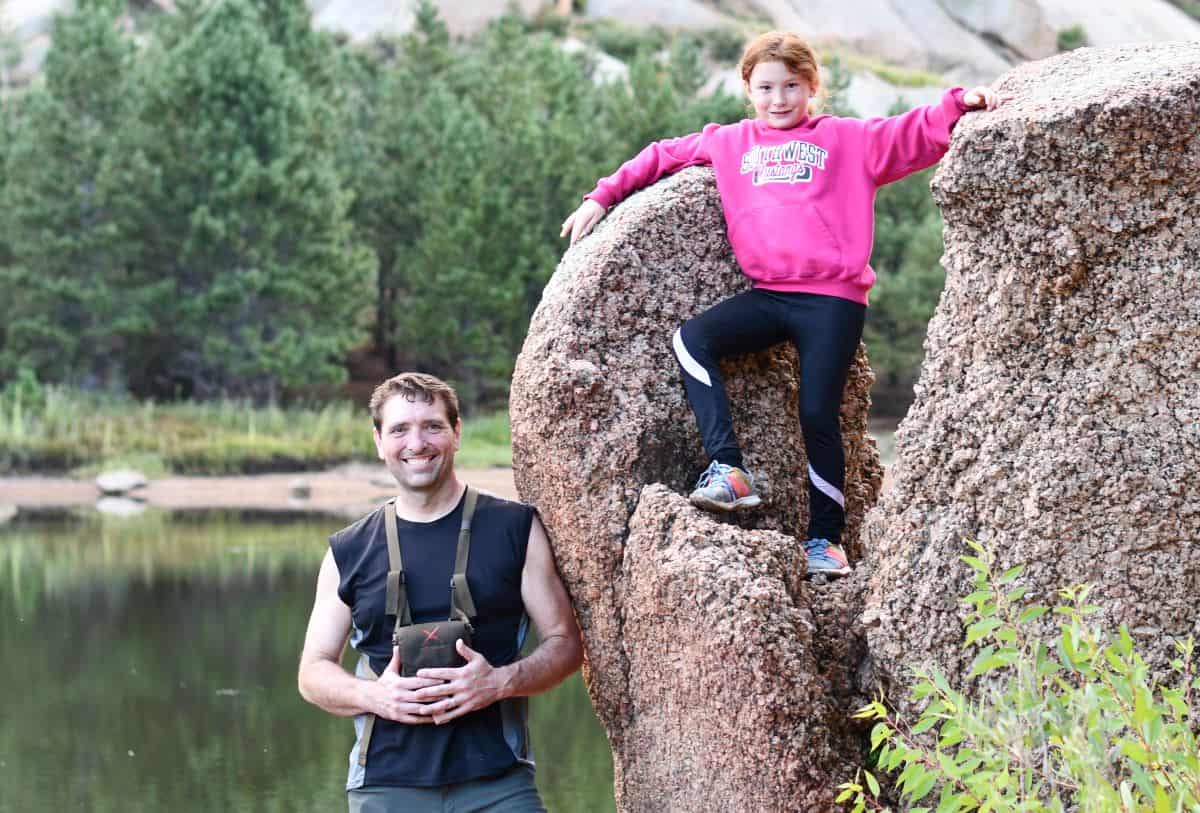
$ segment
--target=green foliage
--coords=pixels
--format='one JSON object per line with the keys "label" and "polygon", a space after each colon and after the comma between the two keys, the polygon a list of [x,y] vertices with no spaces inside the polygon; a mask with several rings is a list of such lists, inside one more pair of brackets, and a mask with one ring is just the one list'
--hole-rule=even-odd
{"label": "green foliage", "polygon": [[0,471],[92,469],[131,462],[177,473],[217,474],[319,468],[354,459],[374,460],[369,420],[362,411],[340,402],[314,408],[269,406],[257,408],[245,401],[221,400],[202,404],[190,402],[167,404],[134,401],[126,396],[48,386],[43,388],[40,409],[28,405],[27,400],[8,398],[11,383],[0,405]]}
{"label": "green foliage", "polygon": [[0,241],[5,249],[0,266],[0,320],[4,325],[4,340],[0,352],[0,379],[26,367],[44,380],[109,376],[126,314],[122,273],[108,262],[114,238],[112,218],[97,187],[101,166],[116,149],[115,133],[129,108],[124,86],[133,54],[133,45],[116,30],[117,3],[94,0],[81,3],[76,14],[54,18],[51,47],[44,64],[44,80],[12,105],[11,142],[5,145],[4,189],[0,193]]}
{"label": "green foliage", "polygon": [[0,228],[8,255],[0,269],[5,335],[0,357],[0,377],[28,367],[44,380],[127,387],[140,394],[244,394],[264,399],[342,377],[341,356],[362,335],[361,312],[369,300],[373,265],[369,253],[351,243],[348,198],[331,155],[336,136],[327,41],[311,33],[306,8],[300,0],[277,0],[261,8],[250,0],[184,1],[140,53],[116,22],[122,3],[88,0],[73,15],[56,18],[43,84],[25,96],[7,156]]}
{"label": "green foliage", "polygon": [[578,26],[578,30],[601,50],[610,55],[626,62],[661,50],[668,45],[669,39],[665,31],[658,26],[640,27],[627,24],[611,18],[600,18]]}
{"label": "green foliage", "polygon": [[561,222],[591,185],[652,140],[699,129],[705,122],[740,118],[740,104],[726,96],[695,99],[701,76],[696,42],[678,41],[665,65],[646,56],[633,62],[629,83],[594,84],[586,59],[563,53],[547,35],[529,32],[527,24],[513,15],[501,18],[469,44],[454,44],[429,3],[420,6],[415,31],[397,42],[393,58],[361,59],[355,65],[352,120],[360,126],[341,162],[356,196],[352,212],[360,237],[375,250],[380,270],[375,329],[377,347],[385,349],[389,367],[426,369],[452,381],[469,406],[502,404],[528,320],[564,247],[558,235]]}
{"label": "green foliage", "polygon": [[1195,19],[1200,20],[1200,0],[1167,0],[1182,11]]}
{"label": "green foliage", "polygon": [[[0,471],[68,471],[87,477],[105,468],[130,465],[149,474],[225,474],[324,468],[351,460],[376,461],[369,418],[364,410],[342,401],[322,405],[256,406],[244,400],[222,399],[203,403],[134,401],[126,395],[101,393],[40,384],[27,369],[0,390]],[[511,443],[507,416],[504,412],[464,418],[463,442],[456,460],[463,467],[511,466]]]}
{"label": "green foliage", "polygon": [[0,96],[8,93],[11,71],[19,65],[22,59],[23,46],[21,37],[6,20],[0,20]]}
{"label": "green foliage", "polygon": [[[930,191],[932,167],[882,188],[876,196],[876,230],[871,264],[877,275],[877,284],[872,293],[864,334],[873,367],[878,375],[877,399],[888,412],[900,414],[906,407],[924,355],[924,341],[928,325],[944,286],[944,272],[940,265],[943,223]],[[911,108],[903,99],[898,99],[888,114],[901,113]]]}
{"label": "green foliage", "polygon": [[1084,28],[1080,23],[1072,26],[1062,29],[1057,32],[1057,45],[1059,52],[1065,52],[1088,45],[1088,39]]}
{"label": "green foliage", "polygon": [[845,96],[852,79],[851,73],[839,56],[835,54],[825,63],[823,71],[823,78],[818,97],[832,115],[848,117],[857,117],[857,112],[851,108]]}
{"label": "green foliage", "polygon": [[876,198],[876,236],[871,263],[878,276],[864,332],[872,363],[884,387],[911,387],[924,356],[923,346],[928,324],[944,285],[944,272],[939,264],[943,250],[941,217],[931,197],[929,183],[933,170],[925,170],[881,189]]}
{"label": "green foliage", "polygon": [[[1088,585],[1062,590],[1063,604],[1052,611],[1060,619],[1054,642],[1034,634],[1034,623],[1049,611],[1045,606],[1023,603],[1022,565],[999,573],[994,552],[972,541],[974,555],[962,557],[974,572],[974,591],[963,599],[971,608],[965,623],[965,645],[977,649],[971,674],[984,689],[978,699],[969,699],[937,672],[919,672],[911,699],[927,703],[915,725],[907,725],[878,700],[858,711],[856,717],[876,721],[870,736],[876,768],[893,774],[895,799],[910,811],[1040,811],[1095,810],[1158,811],[1195,810],[1200,804],[1200,765],[1193,714],[1199,681],[1194,674],[1193,640],[1177,642],[1172,682],[1156,682],[1124,625],[1113,635],[1090,625],[1087,617],[1099,609],[1089,603]],[[854,810],[883,809],[881,781],[864,770],[853,781],[842,784],[839,799]]]}
{"label": "green foliage", "polygon": [[144,320],[128,335],[123,352],[132,389],[143,394],[169,394],[176,385],[203,398],[226,393],[271,400],[287,389],[341,380],[343,354],[362,336],[361,311],[369,301],[374,262],[366,251],[352,243],[346,194],[331,152],[335,135],[331,108],[305,81],[320,69],[308,65],[320,45],[305,42],[295,8],[285,15],[284,3],[275,3],[276,29],[264,25],[252,0],[220,0],[186,23],[186,30],[148,50],[138,64],[139,97],[124,129],[122,148],[102,179],[122,235],[120,263],[128,269]]}
{"label": "green foliage", "polygon": [[0,409],[3,415],[14,416],[14,421],[19,422],[24,414],[36,414],[44,410],[46,403],[46,389],[38,380],[33,371],[23,367],[0,391]]}
{"label": "green foliage", "polygon": [[834,56],[842,59],[850,70],[857,72],[869,72],[897,87],[936,87],[943,85],[943,78],[937,74],[917,69],[899,67],[852,51],[838,51]]}
{"label": "green foliage", "polygon": [[725,27],[704,30],[696,34],[698,38],[711,58],[718,63],[731,64],[736,64],[740,59],[746,43],[746,38],[741,32],[733,28]]}
{"label": "green foliage", "polygon": [[[731,30],[671,37],[653,30],[621,45],[629,30],[607,21],[582,24],[598,40],[631,59],[628,81],[597,84],[588,54],[567,54],[535,24],[509,14],[469,41],[452,41],[432,2],[420,3],[413,34],[353,48],[313,29],[305,0],[178,0],[176,14],[124,14],[119,0],[81,0],[73,14],[56,18],[44,79],[22,95],[0,98],[0,325],[0,384],[28,368],[39,380],[160,398],[248,397],[262,402],[306,396],[340,381],[347,352],[368,338],[388,369],[423,368],[455,383],[468,410],[501,405],[529,318],[564,248],[558,226],[592,184],[652,141],[743,117],[744,101],[724,94],[698,97],[712,55],[730,57],[741,39]],[[922,182],[920,191],[881,193],[876,265],[881,277],[871,353],[886,382],[913,379],[927,315],[937,294],[935,215]],[[840,97],[850,77],[835,57],[825,71],[834,114],[851,114]]]}

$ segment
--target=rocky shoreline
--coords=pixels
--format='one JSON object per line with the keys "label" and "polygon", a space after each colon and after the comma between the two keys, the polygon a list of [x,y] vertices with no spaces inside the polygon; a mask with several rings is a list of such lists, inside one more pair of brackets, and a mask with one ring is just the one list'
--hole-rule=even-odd
{"label": "rocky shoreline", "polygon": [[[391,477],[383,466],[353,463],[322,472],[286,473],[221,477],[174,476],[151,480],[146,486],[135,491],[137,501],[147,506],[167,510],[216,509],[321,513],[358,517],[392,494]],[[0,508],[36,511],[47,509],[93,507],[104,497],[93,481],[49,476],[0,476]],[[517,498],[511,469],[505,468],[460,470],[460,477],[478,488],[512,500]],[[303,498],[292,496],[298,480],[308,485],[309,495]]]}

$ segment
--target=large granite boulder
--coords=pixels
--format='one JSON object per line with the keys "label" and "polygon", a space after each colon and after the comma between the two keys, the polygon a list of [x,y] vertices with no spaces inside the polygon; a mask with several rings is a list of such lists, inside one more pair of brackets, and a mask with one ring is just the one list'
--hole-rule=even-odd
{"label": "large granite boulder", "polygon": [[[638,646],[626,626],[647,609],[632,598],[627,561],[631,520],[646,484],[661,483],[676,494],[686,492],[707,463],[671,348],[671,334],[684,320],[747,286],[726,241],[724,220],[710,170],[695,167],[668,178],[618,206],[593,234],[568,252],[545,291],[516,366],[510,397],[515,481],[522,498],[538,506],[553,538],[555,554],[584,632],[587,660],[585,674],[596,710],[611,736],[623,810],[661,809],[629,791],[625,768],[638,758],[637,781],[664,788],[685,768],[670,757],[678,743],[662,741],[652,753],[632,753],[630,741],[645,749],[647,737],[625,737],[622,732],[639,728],[635,716],[657,689],[631,680],[631,654]],[[729,541],[713,548],[735,558],[737,527],[802,534],[807,522],[807,465],[798,423],[796,357],[791,347],[778,347],[761,354],[733,359],[723,367],[747,464],[755,471],[765,503],[760,510],[726,521]],[[883,476],[874,444],[865,431],[871,373],[860,349],[846,389],[842,418],[847,460],[848,547],[852,558],[859,558],[858,529],[866,508],[873,503]],[[738,741],[729,738],[688,762],[686,769],[696,787],[718,783],[739,751]],[[735,676],[765,656],[725,641],[708,650],[711,668]],[[656,713],[671,717],[670,729],[682,732],[706,710],[673,703]],[[795,720],[783,676],[768,705],[784,720]],[[764,769],[762,781],[782,794],[791,774],[776,776]],[[693,678],[681,674],[677,686]]]}
{"label": "large granite boulder", "polygon": [[[631,522],[620,576],[623,634],[629,689],[622,711],[609,726],[609,738],[621,757],[616,786],[623,810],[667,811],[714,810],[763,811],[832,809],[837,783],[853,775],[862,747],[846,713],[849,647],[861,653],[864,641],[846,635],[840,619],[859,599],[855,584],[844,581],[820,590],[804,582],[805,556],[794,538],[777,532],[736,529],[692,508],[685,497],[654,484],[643,489]],[[843,650],[832,654],[824,644],[836,640]]]}
{"label": "large granite boulder", "polygon": [[[1200,43],[1081,50],[1015,69],[998,86],[1013,99],[995,112],[964,118],[933,185],[946,222],[946,289],[931,325],[916,400],[896,436],[895,482],[869,516],[864,531],[872,574],[866,614],[871,653],[883,676],[903,683],[909,666],[931,661],[955,679],[964,677],[973,653],[962,649],[964,608],[955,599],[969,591],[970,571],[958,560],[969,537],[988,542],[1004,567],[1028,563],[1022,582],[1041,603],[1054,603],[1058,587],[1093,582],[1102,624],[1126,623],[1157,665],[1172,654],[1170,637],[1200,633],[1200,243]],[[1054,617],[1046,616],[1040,631],[1048,634]]]}

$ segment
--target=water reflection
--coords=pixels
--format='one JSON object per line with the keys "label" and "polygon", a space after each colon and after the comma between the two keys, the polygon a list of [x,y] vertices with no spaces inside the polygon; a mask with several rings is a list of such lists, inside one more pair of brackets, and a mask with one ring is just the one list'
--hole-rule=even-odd
{"label": "water reflection", "polygon": [[[0,529],[0,686],[4,698],[0,724],[0,813],[23,813],[34,809],[106,811],[344,811],[342,786],[352,734],[350,722],[330,717],[302,702],[295,689],[295,667],[325,536],[345,522],[335,519],[249,517],[232,514],[174,517],[151,511],[134,517],[106,517],[93,513],[54,519],[18,519]],[[539,763],[538,782],[550,811],[612,811],[611,766],[607,744],[578,677],[533,701],[532,736]]]}

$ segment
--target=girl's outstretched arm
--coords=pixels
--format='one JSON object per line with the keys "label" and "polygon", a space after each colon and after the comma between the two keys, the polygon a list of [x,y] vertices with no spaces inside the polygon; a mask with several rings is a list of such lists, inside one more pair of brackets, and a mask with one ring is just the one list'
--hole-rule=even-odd
{"label": "girl's outstretched arm", "polygon": [[711,163],[707,147],[708,140],[719,125],[710,123],[701,132],[651,143],[611,175],[599,180],[595,189],[588,193],[583,204],[563,222],[560,237],[570,236],[572,245],[592,230],[609,208],[634,193],[652,184],[664,176],[690,166],[703,165]]}
{"label": "girl's outstretched arm", "polygon": [[989,87],[982,86],[965,93],[961,88],[948,89],[939,103],[916,108],[906,113],[886,118],[872,118],[863,123],[865,169],[877,186],[888,184],[933,165],[944,155],[949,145],[952,130],[961,116],[969,111],[994,109],[1000,102],[999,96]]}

